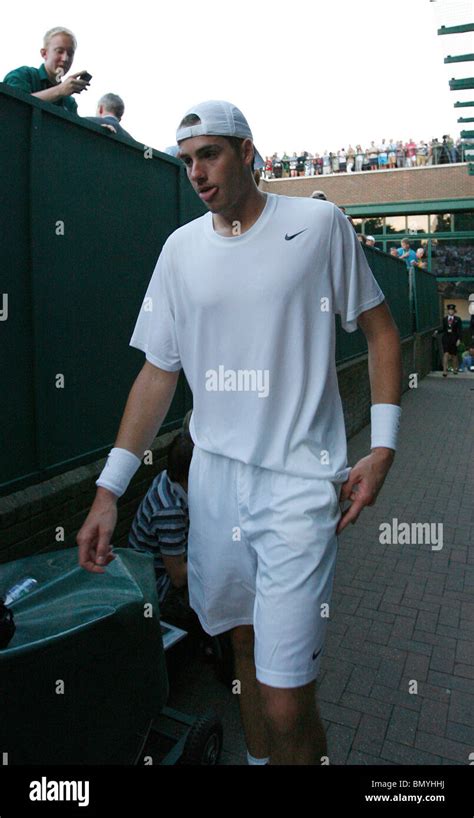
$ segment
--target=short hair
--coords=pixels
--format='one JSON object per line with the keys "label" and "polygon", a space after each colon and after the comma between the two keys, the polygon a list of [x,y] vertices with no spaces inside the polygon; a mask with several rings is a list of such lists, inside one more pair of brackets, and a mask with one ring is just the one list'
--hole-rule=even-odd
{"label": "short hair", "polygon": [[102,105],[109,111],[113,114],[120,120],[123,116],[125,107],[123,101],[121,97],[113,93],[106,93],[98,100],[98,105]]}
{"label": "short hair", "polygon": [[167,470],[169,479],[174,482],[181,482],[188,479],[189,469],[193,452],[194,444],[189,434],[180,432],[173,440],[168,451],[167,464]]}
{"label": "short hair", "polygon": [[407,240],[409,239],[402,239],[401,242],[401,244],[408,244],[406,245],[411,246],[409,241]]}
{"label": "short hair", "polygon": [[72,39],[74,50],[74,52],[77,48],[77,41],[75,36],[72,31],[66,28],[62,27],[54,27],[46,32],[43,39],[43,47],[47,48],[50,42],[53,37],[59,34],[63,34],[68,36]]}
{"label": "short hair", "polygon": [[[240,155],[241,145],[243,141],[243,138],[231,136],[222,136],[222,138],[226,139],[231,145],[234,151],[238,155]],[[180,122],[179,128],[190,126],[200,123],[201,119],[195,114],[189,114]],[[255,151],[255,145],[254,147],[254,156],[252,160],[251,168],[254,173]]]}

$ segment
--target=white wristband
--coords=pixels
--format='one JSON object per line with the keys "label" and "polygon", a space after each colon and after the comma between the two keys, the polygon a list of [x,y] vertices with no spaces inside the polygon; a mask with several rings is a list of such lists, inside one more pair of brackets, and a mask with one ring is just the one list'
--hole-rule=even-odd
{"label": "white wristband", "polygon": [[380,447],[390,448],[396,450],[400,422],[401,408],[397,405],[392,404],[380,403],[371,406],[371,448]]}
{"label": "white wristband", "polygon": [[110,452],[105,466],[96,482],[96,485],[108,489],[118,497],[121,497],[125,492],[133,476],[141,464],[141,460],[134,454],[126,449],[114,447]]}

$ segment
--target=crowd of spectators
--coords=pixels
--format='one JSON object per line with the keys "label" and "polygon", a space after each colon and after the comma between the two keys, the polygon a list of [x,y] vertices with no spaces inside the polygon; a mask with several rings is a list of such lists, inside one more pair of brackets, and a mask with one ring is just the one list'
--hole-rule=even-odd
{"label": "crowd of spectators", "polygon": [[388,142],[384,139],[377,146],[373,140],[370,146],[364,149],[361,145],[351,146],[335,152],[325,150],[322,154],[303,151],[299,155],[295,152],[290,156],[285,152],[280,156],[276,153],[265,159],[264,172],[265,178],[278,178],[321,175],[402,168],[420,167],[426,165],[446,164],[464,161],[463,144],[461,138],[456,142],[448,135],[444,135],[441,141],[434,139],[429,142],[422,141],[416,142],[411,138],[405,143],[401,141],[396,142],[392,139]]}
{"label": "crowd of spectators", "polygon": [[[428,269],[426,247],[419,247],[415,252],[412,248],[410,242],[406,239],[402,239],[398,248],[394,246],[390,248],[390,255],[404,261],[408,270],[415,266],[421,269]],[[376,244],[376,240],[374,236],[368,235],[358,234],[359,241],[366,246],[375,248]]]}

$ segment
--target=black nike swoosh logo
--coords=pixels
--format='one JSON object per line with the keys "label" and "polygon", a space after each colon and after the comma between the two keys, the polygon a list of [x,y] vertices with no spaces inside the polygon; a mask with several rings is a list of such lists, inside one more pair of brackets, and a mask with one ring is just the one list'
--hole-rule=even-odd
{"label": "black nike swoosh logo", "polygon": [[314,661],[321,652],[322,648],[321,647],[318,651],[314,651],[312,657],[312,658]]}
{"label": "black nike swoosh logo", "polygon": [[306,231],[309,228],[306,228],[290,236],[286,233],[285,238],[287,241],[291,240],[302,233]]}

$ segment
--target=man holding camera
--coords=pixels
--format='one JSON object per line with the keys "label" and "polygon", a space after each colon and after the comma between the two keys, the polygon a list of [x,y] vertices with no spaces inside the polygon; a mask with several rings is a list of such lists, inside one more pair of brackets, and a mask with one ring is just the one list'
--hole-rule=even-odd
{"label": "man holding camera", "polygon": [[76,38],[72,32],[65,28],[57,27],[46,32],[40,52],[45,62],[39,68],[22,66],[9,72],[4,79],[5,83],[60,107],[64,110],[77,114],[77,104],[71,95],[80,93],[88,87],[91,77],[88,73],[84,71],[72,74],[62,82],[62,77],[69,71],[72,65],[77,44]]}

